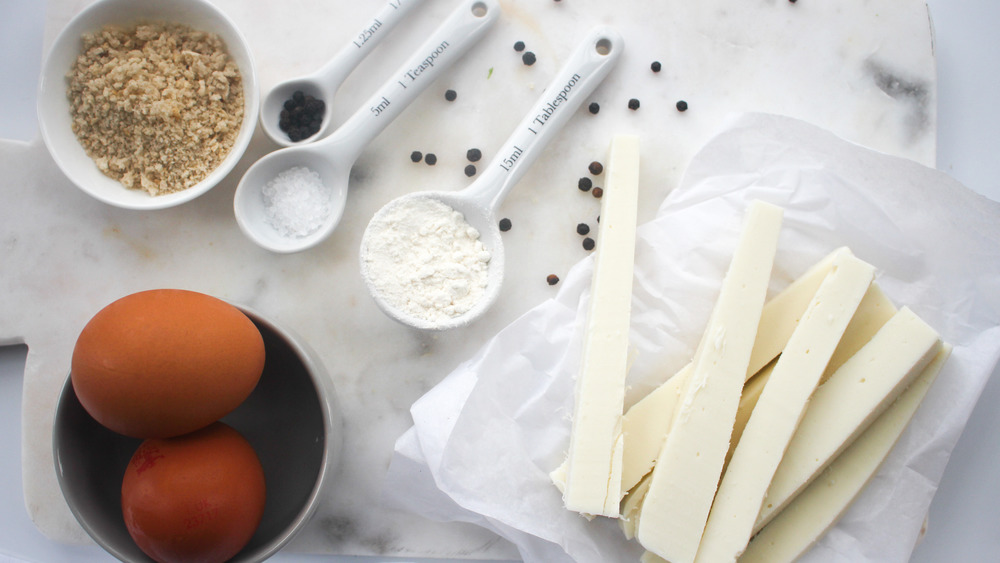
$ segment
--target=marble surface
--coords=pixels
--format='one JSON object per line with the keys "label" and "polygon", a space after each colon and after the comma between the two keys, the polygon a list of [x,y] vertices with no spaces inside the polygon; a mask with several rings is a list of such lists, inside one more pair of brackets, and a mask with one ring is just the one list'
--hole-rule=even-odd
{"label": "marble surface", "polygon": [[[294,328],[320,350],[340,392],[347,428],[346,463],[309,528],[288,548],[293,551],[443,557],[511,557],[510,547],[476,528],[438,524],[379,505],[382,481],[395,438],[410,425],[408,406],[502,327],[555,292],[544,282],[548,273],[563,274],[585,254],[572,227],[593,217],[597,202],[574,187],[589,161],[602,158],[612,133],[637,132],[644,139],[640,220],[647,220],[684,171],[685,164],[731,112],[754,110],[788,114],[811,121],[855,142],[930,165],[935,164],[936,80],[931,28],[925,3],[851,0],[836,4],[760,0],[735,7],[722,2],[545,2],[503,1],[504,16],[481,44],[425,94],[368,147],[353,170],[347,213],[337,232],[325,244],[302,254],[281,257],[259,249],[240,235],[232,215],[232,195],[240,175],[253,160],[275,148],[260,133],[236,171],[211,193],[179,208],[149,213],[114,209],[87,198],[62,177],[39,141],[0,144],[0,185],[8,203],[0,208],[0,344],[28,343],[21,409],[24,492],[29,514],[42,533],[61,542],[87,541],[58,494],[49,450],[52,412],[77,332],[97,309],[121,295],[152,287],[180,287],[202,291],[251,306]],[[505,237],[509,273],[500,300],[484,319],[460,331],[436,334],[414,332],[385,318],[366,295],[357,270],[357,249],[366,220],[391,197],[430,186],[454,190],[466,184],[464,151],[475,145],[489,159],[571,49],[574,36],[600,22],[618,26],[626,36],[626,55],[593,97],[603,108],[597,116],[581,111],[509,197],[502,210],[515,226]],[[263,87],[321,64],[381,2],[340,3],[300,2],[311,18],[276,4],[218,1],[247,35],[254,49]],[[341,121],[449,9],[451,2],[429,0],[414,12],[413,26],[395,31],[349,79],[332,105]],[[45,44],[86,2],[60,0],[49,2]],[[521,39],[539,58],[533,67],[524,66],[510,45]],[[409,162],[411,149],[438,154],[435,167]],[[457,90],[459,98],[449,104],[441,95],[446,87]],[[624,104],[634,96],[643,106],[633,113]],[[691,104],[684,114],[673,109],[679,98]],[[658,75],[648,69],[652,59],[665,63]]]}

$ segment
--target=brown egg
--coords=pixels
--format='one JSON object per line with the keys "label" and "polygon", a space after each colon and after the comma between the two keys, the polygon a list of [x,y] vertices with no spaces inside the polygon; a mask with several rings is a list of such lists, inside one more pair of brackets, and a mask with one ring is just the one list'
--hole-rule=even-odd
{"label": "brown egg", "polygon": [[139,292],[117,300],[98,312],[81,331],[72,356],[71,377],[74,390],[84,408],[99,422],[115,432],[138,438],[160,438],[180,435],[205,427],[235,409],[254,389],[263,371],[264,347],[262,336],[250,319],[235,307],[219,299],[193,291],[164,289]]}
{"label": "brown egg", "polygon": [[220,422],[190,434],[172,438],[145,440],[131,458],[122,482],[122,511],[127,530],[141,550],[160,563],[187,562],[213,563],[226,561],[239,552],[251,539],[263,516],[266,493],[263,469],[254,449],[236,430]]}

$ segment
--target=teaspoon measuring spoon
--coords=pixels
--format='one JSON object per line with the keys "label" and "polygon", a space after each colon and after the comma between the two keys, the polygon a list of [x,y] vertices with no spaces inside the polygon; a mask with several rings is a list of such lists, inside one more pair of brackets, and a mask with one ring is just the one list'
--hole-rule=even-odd
{"label": "teaspoon measuring spoon", "polygon": [[[427,330],[444,330],[466,325],[481,316],[497,299],[504,276],[504,247],[495,215],[505,196],[538,157],[548,142],[571,117],[583,101],[605,77],[617,61],[624,47],[623,39],[615,29],[607,26],[600,26],[590,31],[570,57],[479,178],[465,188],[455,192],[433,191],[414,192],[392,200],[376,213],[365,232],[361,245],[360,266],[366,286],[377,304],[388,316],[406,325]],[[432,322],[411,314],[396,304],[390,302],[378,287],[369,267],[369,244],[374,225],[395,208],[418,199],[438,200],[463,214],[466,221],[480,233],[480,240],[491,256],[488,265],[488,278],[485,292],[472,308],[464,313],[441,322]]]}
{"label": "teaspoon measuring spoon", "polygon": [[[234,201],[235,217],[242,232],[261,247],[279,253],[291,253],[308,249],[324,240],[336,228],[344,211],[351,167],[367,145],[431,83],[481,37],[498,18],[501,11],[498,0],[463,0],[406,63],[357,111],[329,136],[313,143],[279,149],[261,158],[246,171],[237,188]],[[295,167],[305,167],[317,173],[329,195],[329,213],[320,227],[304,236],[287,235],[280,232],[269,221],[263,194],[263,187],[281,173]]]}
{"label": "teaspoon measuring spoon", "polygon": [[[389,32],[401,22],[410,11],[424,0],[390,0],[387,4],[345,45],[327,62],[313,73],[283,81],[274,86],[265,97],[261,105],[260,121],[262,129],[273,141],[284,147],[316,141],[328,135],[333,130],[331,103],[337,91],[346,78]],[[297,142],[292,141],[279,125],[280,115],[285,103],[297,91],[313,96],[327,104],[319,132]]]}

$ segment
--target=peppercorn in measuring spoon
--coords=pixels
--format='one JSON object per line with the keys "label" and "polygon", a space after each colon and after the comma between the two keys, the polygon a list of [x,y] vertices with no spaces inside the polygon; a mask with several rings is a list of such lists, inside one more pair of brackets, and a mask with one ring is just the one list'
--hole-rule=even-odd
{"label": "peppercorn in measuring spoon", "polygon": [[389,0],[385,6],[373,17],[365,22],[364,27],[327,62],[313,73],[283,81],[274,86],[264,98],[261,105],[260,122],[263,130],[273,141],[283,146],[312,142],[326,136],[334,129],[331,119],[330,105],[337,91],[346,78],[389,32],[405,19],[411,10],[425,0]]}
{"label": "peppercorn in measuring spoon", "polygon": [[[406,325],[427,330],[445,330],[469,324],[488,310],[499,294],[504,274],[504,251],[496,213],[505,196],[538,157],[546,145],[605,77],[617,61],[624,47],[622,36],[612,27],[601,26],[589,32],[477,180],[458,192],[428,191],[412,193],[392,200],[376,213],[367,227],[361,243],[360,268],[367,287],[378,306],[390,317]],[[441,241],[442,232],[454,240]]]}
{"label": "peppercorn in measuring spoon", "polygon": [[309,144],[283,148],[266,155],[249,168],[238,185],[234,201],[234,212],[241,231],[259,246],[277,253],[291,253],[311,248],[329,236],[337,226],[344,211],[351,167],[367,145],[425,89],[482,37],[497,20],[501,12],[498,0],[463,0],[430,36],[369,100],[328,137]]}

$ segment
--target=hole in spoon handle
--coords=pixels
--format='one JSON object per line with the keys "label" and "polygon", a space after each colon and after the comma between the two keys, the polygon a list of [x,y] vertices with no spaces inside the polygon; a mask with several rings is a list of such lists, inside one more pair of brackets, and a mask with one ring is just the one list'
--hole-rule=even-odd
{"label": "hole in spoon handle", "polygon": [[511,187],[516,184],[531,165],[536,160],[552,137],[565,125],[582,103],[606,76],[617,61],[624,47],[624,42],[621,36],[615,29],[608,26],[600,26],[590,31],[562,67],[499,151],[482,176],[470,189],[481,192],[473,196],[483,199],[485,204],[495,211]]}
{"label": "hole in spoon handle", "polygon": [[355,151],[354,158],[367,145],[443,72],[459,59],[470,47],[474,45],[497,20],[501,12],[498,0],[467,0],[461,3],[414,53],[332,136],[349,151]]}

